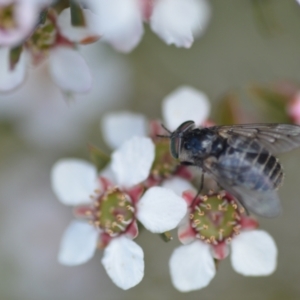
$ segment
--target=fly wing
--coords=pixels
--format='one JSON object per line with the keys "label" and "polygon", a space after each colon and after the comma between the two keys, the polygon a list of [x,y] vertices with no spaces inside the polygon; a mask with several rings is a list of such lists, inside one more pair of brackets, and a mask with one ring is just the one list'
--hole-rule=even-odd
{"label": "fly wing", "polygon": [[[212,160],[209,158],[203,162],[203,167],[204,171],[211,175],[218,184],[237,199],[247,210],[259,216],[270,218],[275,217],[279,215],[281,211],[281,207],[280,200],[276,191],[273,187],[272,189],[273,184],[267,176],[261,175],[260,181],[261,179],[265,187],[270,187],[269,189],[261,190],[257,190],[250,188],[248,184],[237,180],[235,174],[237,174],[237,169],[235,168],[225,167],[217,162]],[[251,166],[246,166],[238,170],[239,174],[243,174],[245,179],[251,170]]]}
{"label": "fly wing", "polygon": [[235,144],[235,140],[240,137],[244,140],[255,140],[267,150],[274,154],[286,152],[294,149],[300,147],[300,126],[296,125],[288,124],[239,124],[241,125],[222,126],[218,126],[212,127],[217,133],[223,137],[227,138],[229,144]]}

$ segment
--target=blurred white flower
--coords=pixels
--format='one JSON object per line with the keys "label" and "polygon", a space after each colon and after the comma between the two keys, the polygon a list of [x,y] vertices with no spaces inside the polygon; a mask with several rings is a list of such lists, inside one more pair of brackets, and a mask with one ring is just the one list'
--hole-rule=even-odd
{"label": "blurred white flower", "polygon": [[210,103],[207,95],[200,91],[194,88],[187,86],[181,86],[174,91],[163,99],[162,108],[162,112],[164,119],[165,124],[167,128],[171,131],[177,130],[175,129],[184,122],[189,120],[194,121],[196,126],[203,125],[207,120],[209,116],[210,112]]}
{"label": "blurred white flower", "polygon": [[98,17],[98,23],[97,25],[103,34],[103,40],[106,41],[116,49],[123,52],[129,52],[135,48],[140,41],[144,32],[143,25],[143,21],[149,22],[152,30],[162,39],[168,44],[174,44],[178,47],[190,48],[195,38],[200,36],[206,28],[211,15],[210,6],[207,0],[96,0],[83,1],[88,2],[92,10]]}
{"label": "blurred white flower", "polygon": [[186,205],[183,199],[167,188],[156,187],[150,188],[142,195],[144,187],[136,185],[147,179],[154,159],[154,146],[151,139],[143,137],[134,137],[126,142],[112,154],[111,167],[114,179],[114,183],[103,177],[99,178],[95,167],[84,161],[72,159],[58,161],[53,168],[51,177],[53,189],[60,201],[67,205],[81,205],[74,212],[79,216],[88,217],[89,223],[81,221],[73,221],[67,229],[63,237],[59,253],[59,261],[66,265],[76,265],[84,263],[92,257],[97,247],[98,241],[105,247],[102,263],[112,281],[121,288],[126,290],[136,285],[142,280],[144,273],[144,255],[141,247],[132,241],[138,234],[137,219],[150,231],[158,234],[175,228],[186,213]]}
{"label": "blurred white flower", "polygon": [[[45,23],[39,25],[33,33],[31,37],[26,41],[23,48],[23,52],[26,52],[26,60],[22,59],[17,62],[15,69],[9,66],[10,62],[9,57],[3,53],[0,59],[7,60],[8,67],[2,70],[2,78],[4,79],[0,87],[0,91],[7,91],[16,87],[24,81],[27,68],[31,61],[36,65],[40,64],[47,58],[49,58],[49,69],[52,79],[57,86],[67,93],[86,93],[91,89],[92,83],[92,77],[88,66],[85,60],[77,49],[75,49],[76,43],[80,42],[85,43],[95,41],[100,37],[97,33],[88,27],[84,29],[80,28],[75,29],[71,25],[65,26],[66,24],[70,24],[70,10],[68,9],[62,12],[58,18],[56,14],[52,9],[48,11]],[[90,11],[84,10],[87,19],[93,21],[93,15]],[[11,49],[6,49],[7,52]]]}
{"label": "blurred white flower", "polygon": [[271,274],[275,271],[277,263],[277,250],[276,245],[272,237],[266,231],[254,229],[259,225],[255,220],[242,214],[233,199],[227,194],[221,194],[200,197],[200,201],[195,201],[195,192],[184,192],[183,196],[189,205],[189,210],[188,214],[179,227],[178,234],[180,241],[184,244],[173,251],[169,263],[171,277],[173,284],[179,291],[186,292],[203,288],[207,286],[216,274],[216,270],[214,259],[223,260],[229,253],[229,244],[231,244],[231,260],[232,266],[236,272],[246,276],[266,276]]}
{"label": "blurred white flower", "polygon": [[[17,132],[28,142],[32,143],[34,147],[50,148],[54,151],[60,151],[63,149],[68,151],[80,145],[80,147],[87,142],[88,129],[99,120],[99,116],[107,110],[115,109],[124,105],[128,101],[131,94],[131,71],[124,58],[112,53],[100,43],[96,43],[88,46],[82,46],[78,49],[85,59],[95,82],[90,92],[86,94],[77,94],[69,100],[66,95],[62,94],[60,89],[52,82],[49,72],[49,59],[36,68],[29,70],[28,79],[20,88],[8,94],[4,94],[0,95],[0,120],[5,120],[13,123]],[[4,81],[1,75],[0,85]],[[118,89],[112,88],[112,86],[118,86]]]}
{"label": "blurred white flower", "polygon": [[[188,120],[194,121],[197,126],[203,125],[207,120],[210,113],[210,103],[208,98],[204,93],[189,86],[181,86],[163,99],[162,104],[162,112],[164,123],[169,130],[172,131],[176,129],[179,125]],[[149,133],[149,126],[146,117],[141,114],[125,111],[108,113],[102,118],[100,125],[100,129],[104,138],[106,143],[113,149],[117,148],[121,144],[130,137],[135,136],[148,136],[146,135],[156,136],[156,134],[162,134],[163,129],[159,124],[159,128],[152,128]]]}
{"label": "blurred white flower", "polygon": [[14,47],[20,44],[31,34],[39,19],[41,10],[52,2],[52,0],[0,0],[0,46]]}

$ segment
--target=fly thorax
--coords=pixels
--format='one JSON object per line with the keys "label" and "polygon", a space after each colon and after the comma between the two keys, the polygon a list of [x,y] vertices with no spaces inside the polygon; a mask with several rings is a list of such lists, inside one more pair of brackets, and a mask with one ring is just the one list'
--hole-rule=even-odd
{"label": "fly thorax", "polygon": [[200,159],[208,156],[211,152],[213,143],[215,139],[215,136],[208,131],[204,129],[201,130],[197,129],[192,131],[184,137],[183,142],[180,158],[184,157],[191,161],[192,160],[196,159]]}

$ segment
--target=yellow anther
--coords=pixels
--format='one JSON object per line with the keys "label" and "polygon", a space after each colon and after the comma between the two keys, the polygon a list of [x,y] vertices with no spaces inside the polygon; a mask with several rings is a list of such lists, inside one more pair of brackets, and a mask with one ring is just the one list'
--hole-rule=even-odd
{"label": "yellow anther", "polygon": [[119,213],[116,217],[116,219],[120,222],[122,222],[124,220],[124,216],[120,214]]}
{"label": "yellow anther", "polygon": [[199,220],[194,220],[193,223],[196,225],[198,225],[202,222]]}

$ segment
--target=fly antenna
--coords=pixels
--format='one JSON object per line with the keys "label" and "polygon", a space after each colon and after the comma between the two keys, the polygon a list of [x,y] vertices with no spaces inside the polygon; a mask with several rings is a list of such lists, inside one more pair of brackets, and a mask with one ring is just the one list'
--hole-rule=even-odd
{"label": "fly antenna", "polygon": [[170,134],[168,135],[156,135],[157,137],[162,138],[170,138],[170,137],[172,133],[171,131],[164,126],[164,124],[161,124],[162,128]]}
{"label": "fly antenna", "polygon": [[162,128],[165,130],[171,135],[172,132],[163,125],[165,124],[161,124]]}

